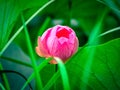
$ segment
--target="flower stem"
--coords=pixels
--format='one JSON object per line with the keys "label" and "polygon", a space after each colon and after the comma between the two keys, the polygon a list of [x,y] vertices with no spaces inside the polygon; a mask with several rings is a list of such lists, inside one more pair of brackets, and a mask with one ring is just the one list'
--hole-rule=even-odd
{"label": "flower stem", "polygon": [[[54,72],[56,73],[58,70],[58,64],[55,64],[54,67]],[[57,90],[57,85],[58,84],[54,83],[54,90]]]}

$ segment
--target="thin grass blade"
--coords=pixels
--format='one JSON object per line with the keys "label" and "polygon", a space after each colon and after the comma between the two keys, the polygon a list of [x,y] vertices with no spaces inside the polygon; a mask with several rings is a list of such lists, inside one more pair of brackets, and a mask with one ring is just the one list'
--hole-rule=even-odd
{"label": "thin grass blade", "polygon": [[4,86],[0,83],[0,88],[3,90],[5,90]]}
{"label": "thin grass blade", "polygon": [[[10,90],[10,87],[6,74],[2,74],[5,85],[6,90]],[[0,62],[0,70],[3,70],[2,64]]]}
{"label": "thin grass blade", "polygon": [[[0,53],[0,57],[3,53],[11,43],[18,35],[23,29],[25,27],[22,25],[17,31],[10,39],[7,43],[3,48]],[[51,3],[55,1],[56,0],[52,0],[48,2],[36,11],[25,23],[26,26],[36,15],[38,15],[43,9],[44,11],[44,8],[51,4]]]}
{"label": "thin grass blade", "polygon": [[41,36],[50,22],[51,18],[49,17],[47,17],[44,22],[41,28],[39,29],[38,36]]}
{"label": "thin grass blade", "polygon": [[60,75],[60,72],[58,70],[47,83],[44,87],[43,90],[49,90],[52,85],[53,85]]}
{"label": "thin grass blade", "polygon": [[[43,69],[41,68],[44,68],[52,58],[49,58],[45,60],[36,68],[40,71],[39,72]],[[22,90],[26,89],[25,88],[28,84],[28,83],[32,81],[32,80],[35,76],[35,72],[33,72],[25,83],[21,89]]]}
{"label": "thin grass blade", "polygon": [[[99,17],[94,28],[93,29],[88,41],[88,45],[97,44],[99,40],[97,39],[96,41],[96,36],[97,38],[99,34],[102,27],[102,23],[104,19],[104,18],[108,12],[108,9],[105,9],[103,13],[102,12],[101,17]],[[95,49],[87,50],[86,51],[88,54],[87,61],[85,65],[84,66],[85,71],[86,71],[88,72],[83,72],[82,76],[80,77],[82,77],[82,81],[86,82],[87,83],[88,83],[88,79],[90,74],[91,68],[92,63],[94,55],[96,49],[94,48]],[[82,82],[81,83],[81,90],[86,90],[87,89],[87,85]]]}
{"label": "thin grass blade", "polygon": [[120,27],[115,27],[117,28],[114,28],[103,33],[98,36],[99,37],[101,37],[110,33],[120,30]]}
{"label": "thin grass blade", "polygon": [[23,24],[26,37],[27,44],[29,52],[31,59],[31,60],[35,74],[35,77],[37,89],[42,89],[43,85],[42,87],[42,83],[39,72],[37,68],[37,65],[36,60],[34,54],[34,52],[32,48],[32,44],[30,40],[29,34],[26,26],[25,23],[23,15],[21,13],[21,17]]}

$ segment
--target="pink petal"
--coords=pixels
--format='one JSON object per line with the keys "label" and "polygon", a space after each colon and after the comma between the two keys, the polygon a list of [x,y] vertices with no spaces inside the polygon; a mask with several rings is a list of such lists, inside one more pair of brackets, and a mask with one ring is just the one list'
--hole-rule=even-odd
{"label": "pink petal", "polygon": [[36,47],[36,51],[38,54],[39,55],[42,57],[48,57],[49,55],[48,48],[47,50],[46,44],[44,40],[42,42],[41,39],[42,38],[38,37],[38,47]]}
{"label": "pink petal", "polygon": [[74,34],[74,32],[70,27],[66,26],[61,26],[66,29],[71,33],[72,31]]}
{"label": "pink petal", "polygon": [[53,56],[54,56],[54,54],[58,48],[58,38],[56,36],[52,36],[48,38],[47,44],[49,51],[50,55]]}
{"label": "pink petal", "polygon": [[77,37],[76,36],[74,42],[75,40],[74,45],[74,47],[72,52],[74,53],[72,54],[76,53],[79,46],[79,41]]}
{"label": "pink petal", "polygon": [[45,42],[50,35],[52,28],[49,28],[49,29],[45,31],[41,37],[41,41],[45,40]]}
{"label": "pink petal", "polygon": [[45,55],[40,51],[39,47],[36,47],[36,52],[39,56],[44,57]]}
{"label": "pink petal", "polygon": [[58,39],[59,43],[62,44],[66,42],[68,42],[68,38],[62,37]]}
{"label": "pink petal", "polygon": [[68,30],[65,28],[61,28],[57,31],[56,35],[58,38],[63,37],[69,38],[69,34],[70,34],[69,30]]}
{"label": "pink petal", "polygon": [[60,25],[56,25],[56,26],[52,28],[51,32],[51,36],[56,36],[57,31],[58,31],[61,26]]}
{"label": "pink petal", "polygon": [[69,33],[69,43],[70,43],[74,44],[74,40],[76,37],[76,36],[72,31],[70,35]]}
{"label": "pink petal", "polygon": [[71,52],[69,48],[67,43],[66,42],[62,44],[59,44],[59,46],[55,54],[53,55],[56,57],[58,57],[63,60],[63,62],[69,58],[71,54]]}

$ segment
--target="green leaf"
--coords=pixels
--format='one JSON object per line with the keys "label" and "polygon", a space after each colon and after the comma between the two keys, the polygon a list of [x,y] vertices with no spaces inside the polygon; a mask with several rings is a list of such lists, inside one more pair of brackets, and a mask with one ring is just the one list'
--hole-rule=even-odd
{"label": "green leaf", "polygon": [[[79,49],[78,53],[73,56],[65,65],[67,70],[70,86],[71,90],[119,90],[120,88],[120,78],[119,80],[120,72],[120,68],[119,70],[120,63],[120,59],[119,55],[120,51],[120,38],[116,39],[115,39],[108,42],[107,43],[95,46],[90,46],[82,48]],[[63,88],[62,83],[62,81],[60,77],[60,72],[59,74],[54,72],[54,74],[53,77],[50,75],[53,73],[52,70],[53,70],[52,65],[50,67],[48,64],[44,70],[42,70],[41,75],[43,76],[45,76],[41,79],[45,82],[43,83],[48,82],[45,87],[47,86],[52,88],[49,89],[51,90],[55,90],[54,87],[50,87],[56,85],[56,89],[59,90],[62,88]],[[95,50],[93,55],[92,58],[93,59],[91,63],[91,67],[86,67],[86,63],[88,63],[89,58],[89,54],[91,53],[93,49]],[[83,77],[84,72],[88,77],[85,79],[83,79],[84,75]],[[51,81],[52,79],[53,81],[52,83]],[[50,79],[51,76],[52,78]],[[50,80],[49,82],[49,78]],[[86,80],[87,79],[89,80]],[[50,86],[49,84],[50,83]]]}
{"label": "green leaf", "polygon": [[1,10],[0,18],[0,22],[1,20],[0,25],[0,43],[1,41],[0,46],[0,51],[6,43],[8,39],[13,27],[15,23],[16,18],[17,18],[19,13],[21,10],[21,8],[18,8],[18,3],[16,2],[13,1],[15,0],[8,0],[10,1],[2,0],[0,2],[0,12]]}
{"label": "green leaf", "polygon": [[[119,57],[120,49],[120,38],[113,40],[104,44],[96,46],[90,46],[83,49],[76,54],[67,64],[68,75],[69,75],[71,87],[73,89],[79,89],[83,90],[87,89],[87,90],[91,89],[98,90],[107,90],[105,89],[112,90],[119,90],[120,88],[120,78],[119,80],[120,73],[120,69],[118,68],[120,64],[120,55]],[[89,54],[91,53],[94,48],[94,55],[92,57],[91,67],[85,67],[86,65],[87,62],[88,64],[90,57],[89,59]],[[83,79],[83,73],[84,73],[89,76],[86,78],[89,80]],[[87,87],[83,89],[84,86],[86,86]]]}
{"label": "green leaf", "polygon": [[0,52],[6,44],[10,37],[11,33],[13,33],[12,31],[15,26],[16,25],[17,25],[16,21],[17,21],[19,15],[22,11],[27,9],[30,8],[39,6],[40,7],[48,1],[49,0],[36,0],[33,2],[28,1],[30,0],[16,0],[18,1],[14,0],[5,1],[7,0],[1,0],[0,3],[0,12],[1,10],[0,18],[0,22],[1,20],[0,25],[0,43],[1,41],[0,46]]}

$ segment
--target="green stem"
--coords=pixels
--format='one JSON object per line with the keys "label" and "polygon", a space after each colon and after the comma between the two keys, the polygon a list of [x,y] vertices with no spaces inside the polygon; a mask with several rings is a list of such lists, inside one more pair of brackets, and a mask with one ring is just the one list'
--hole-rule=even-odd
{"label": "green stem", "polygon": [[[21,76],[21,77],[27,81],[27,78],[22,74],[16,71],[10,70],[0,70],[0,74],[7,73],[14,73]],[[28,83],[29,86],[31,90],[32,90],[32,87],[30,83]]]}
{"label": "green stem", "polygon": [[43,23],[41,27],[38,32],[38,36],[42,36],[43,32],[45,31],[49,24],[51,20],[51,18],[50,17],[46,17],[46,18]]}
{"label": "green stem", "polygon": [[[49,58],[45,60],[36,68],[40,71],[41,69],[42,71],[43,66],[44,68],[52,58]],[[27,80],[21,89],[22,90],[24,90],[28,83],[31,82],[31,81],[34,77],[35,76],[35,72],[33,72]],[[45,90],[44,88],[43,90]]]}
{"label": "green stem", "polygon": [[0,83],[0,90],[3,89],[1,90],[5,90],[4,86]]}
{"label": "green stem", "polygon": [[117,28],[114,28],[103,33],[98,36],[99,37],[101,37],[113,32],[120,30],[120,27],[115,27]]}
{"label": "green stem", "polygon": [[58,63],[58,68],[59,66],[61,76],[62,78],[63,86],[64,90],[70,90],[69,80],[68,77],[66,69],[64,64],[61,59],[60,59],[56,57],[55,58],[55,59]]}
{"label": "green stem", "polygon": [[[7,43],[3,48],[0,53],[0,57],[3,53],[11,43],[18,35],[23,29],[25,27],[22,25],[17,31],[10,39]],[[36,11],[25,23],[26,26],[36,15],[37,15],[46,7],[50,4],[56,0],[52,0],[48,2]]]}
{"label": "green stem", "polygon": [[21,18],[23,23],[25,34],[28,48],[31,59],[31,60],[33,67],[33,68],[35,72],[35,73],[36,86],[38,86],[36,88],[41,90],[43,86],[42,87],[42,83],[39,72],[37,68],[36,60],[33,52],[34,52],[32,48],[32,44],[30,40],[29,34],[26,26],[25,23],[23,15],[21,13]]}
{"label": "green stem", "polygon": [[[56,73],[58,70],[58,65],[56,63],[54,66],[54,72]],[[55,82],[54,85],[54,90],[57,90],[57,86]]]}
{"label": "green stem", "polygon": [[[10,88],[8,80],[6,74],[2,74],[2,75],[5,85],[6,90],[10,90]],[[3,70],[2,64],[0,62],[0,70]]]}
{"label": "green stem", "polygon": [[[107,14],[109,10],[106,8],[100,16],[99,18],[98,16],[98,19],[95,25],[96,26],[94,26],[88,41],[88,43],[87,41],[88,45],[98,44],[98,41],[100,40],[96,40],[96,38],[99,34],[101,29],[102,28],[104,19]],[[84,70],[89,72],[83,72],[81,76],[82,81],[86,82],[87,84],[89,79],[90,73],[89,73],[91,70],[91,66],[93,62],[93,58],[96,50],[96,48],[92,48],[94,49],[86,50],[87,53],[90,53],[86,58],[87,61],[84,66]],[[86,90],[87,89],[87,85],[83,83],[81,83],[81,87],[80,85],[81,90]]]}
{"label": "green stem", "polygon": [[[43,90],[49,90],[50,88],[55,82],[58,78],[59,76],[60,78],[60,71],[57,71],[47,83],[44,87]],[[56,88],[56,90],[57,90],[57,89]]]}

